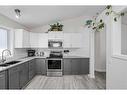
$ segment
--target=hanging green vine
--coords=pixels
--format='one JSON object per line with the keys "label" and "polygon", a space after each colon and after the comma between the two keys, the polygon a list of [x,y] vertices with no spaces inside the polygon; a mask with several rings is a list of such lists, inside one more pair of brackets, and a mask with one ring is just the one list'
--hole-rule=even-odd
{"label": "hanging green vine", "polygon": [[107,16],[111,14],[113,11],[112,12],[112,7],[113,6],[110,5],[106,6],[105,11],[106,9],[105,15],[107,15]]}
{"label": "hanging green vine", "polygon": [[96,22],[96,18],[92,19],[94,20],[87,20],[86,22],[86,26],[88,26],[88,28],[91,28],[96,31],[100,31],[103,30],[104,26],[104,23],[102,19],[101,18],[99,22]]}
{"label": "hanging green vine", "polygon": [[119,18],[120,17],[125,15],[125,13],[124,12],[118,13],[116,13],[116,12],[112,10],[112,6],[110,5],[109,4],[106,8],[106,13],[105,13],[107,16],[113,13],[117,16],[114,17],[114,20],[116,23]]}
{"label": "hanging green vine", "polygon": [[[100,31],[104,29],[105,26],[103,21],[101,18],[99,22],[96,22],[96,17],[93,19],[87,20],[85,25],[89,27],[87,28],[91,28],[96,31]],[[109,15],[113,13],[117,16],[114,17],[114,21],[117,22],[117,21],[120,16],[125,16],[123,15],[127,14],[127,12],[125,13],[126,12],[117,13],[112,10],[112,6],[111,5],[107,5],[109,6],[105,6],[107,7],[103,10],[106,10],[105,15],[109,16]]]}

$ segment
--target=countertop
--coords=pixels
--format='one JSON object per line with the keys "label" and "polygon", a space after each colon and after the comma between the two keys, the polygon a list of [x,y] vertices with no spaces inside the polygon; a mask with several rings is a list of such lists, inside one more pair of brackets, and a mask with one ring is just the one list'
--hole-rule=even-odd
{"label": "countertop", "polygon": [[77,56],[63,56],[63,58],[87,58],[89,57]]}
{"label": "countertop", "polygon": [[[0,72],[8,69],[21,64],[25,62],[29,61],[36,58],[47,58],[44,56],[36,56],[32,57],[27,57],[20,59],[14,60],[17,61],[22,61],[15,64],[5,67],[0,67]],[[63,56],[63,58],[88,58],[88,57],[74,56]]]}

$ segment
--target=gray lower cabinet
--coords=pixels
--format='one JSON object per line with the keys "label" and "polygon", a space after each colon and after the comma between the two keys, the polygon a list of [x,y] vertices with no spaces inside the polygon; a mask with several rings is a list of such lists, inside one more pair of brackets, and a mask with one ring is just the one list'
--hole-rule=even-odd
{"label": "gray lower cabinet", "polygon": [[63,71],[64,75],[71,75],[71,63],[72,59],[68,58],[65,58],[63,61],[63,65],[64,63],[63,67]]}
{"label": "gray lower cabinet", "polygon": [[4,72],[0,72],[0,89],[7,89],[7,80],[6,71],[2,71]]}
{"label": "gray lower cabinet", "polygon": [[79,58],[74,58],[72,59],[71,60],[71,67],[72,65],[71,71],[72,75],[76,75],[80,74],[81,70],[81,59]]}
{"label": "gray lower cabinet", "polygon": [[29,74],[28,67],[28,62],[26,62],[24,63],[20,65],[19,64],[20,74],[19,82],[20,84],[20,88],[21,88],[26,85],[27,81],[28,83],[29,78],[28,75],[29,77],[28,72]]}
{"label": "gray lower cabinet", "polygon": [[20,89],[20,80],[19,82],[20,78],[20,70],[19,66],[14,66],[16,67],[13,67],[8,70],[8,74],[9,82],[8,83],[9,89]]}
{"label": "gray lower cabinet", "polygon": [[37,74],[46,75],[46,63],[45,59],[39,58],[37,58],[36,61],[36,72]]}
{"label": "gray lower cabinet", "polygon": [[89,74],[89,58],[82,58],[81,61],[81,74]]}
{"label": "gray lower cabinet", "polygon": [[64,64],[63,70],[64,74],[65,75],[74,75],[85,74],[89,74],[89,58],[64,58],[64,62],[63,60]]}
{"label": "gray lower cabinet", "polygon": [[36,67],[35,69],[36,63],[35,59],[32,60],[30,60],[29,63],[29,80],[31,80],[36,74],[36,69],[35,71]]}
{"label": "gray lower cabinet", "polygon": [[9,69],[8,70],[8,82],[9,86],[8,84],[9,88],[10,89],[20,89],[24,87],[27,83],[28,81],[32,79],[35,75],[36,74],[35,67],[35,59],[34,59],[30,61],[28,61],[19,65],[13,67]]}

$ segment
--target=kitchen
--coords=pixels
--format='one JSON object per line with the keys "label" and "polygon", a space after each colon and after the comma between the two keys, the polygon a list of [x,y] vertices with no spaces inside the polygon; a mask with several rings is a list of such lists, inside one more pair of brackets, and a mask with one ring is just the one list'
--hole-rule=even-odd
{"label": "kitchen", "polygon": [[[1,55],[0,63],[0,89],[15,89],[20,90],[18,89],[26,90],[30,89],[35,90],[42,89],[84,89],[82,90],[91,89],[95,89],[97,90],[102,89],[104,90],[110,88],[115,88],[116,83],[111,79],[114,79],[115,73],[112,77],[111,72],[113,72],[117,70],[112,68],[114,66],[109,66],[111,62],[116,62],[114,61],[110,61],[111,52],[110,42],[111,36],[110,31],[115,31],[117,22],[112,24],[115,26],[110,26],[111,22],[110,13],[112,9],[117,11],[121,8],[108,5],[98,6],[100,5],[94,6],[87,6],[0,6],[0,57]],[[113,52],[119,50],[119,46],[118,43],[114,42]],[[114,20],[119,20],[119,18],[115,18]]]}

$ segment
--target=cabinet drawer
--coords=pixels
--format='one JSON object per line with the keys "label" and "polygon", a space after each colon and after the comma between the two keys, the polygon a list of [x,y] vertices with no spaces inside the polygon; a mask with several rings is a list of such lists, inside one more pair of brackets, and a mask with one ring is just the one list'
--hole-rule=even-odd
{"label": "cabinet drawer", "polygon": [[15,67],[9,69],[9,73],[18,72],[19,70],[19,66],[15,66]]}

